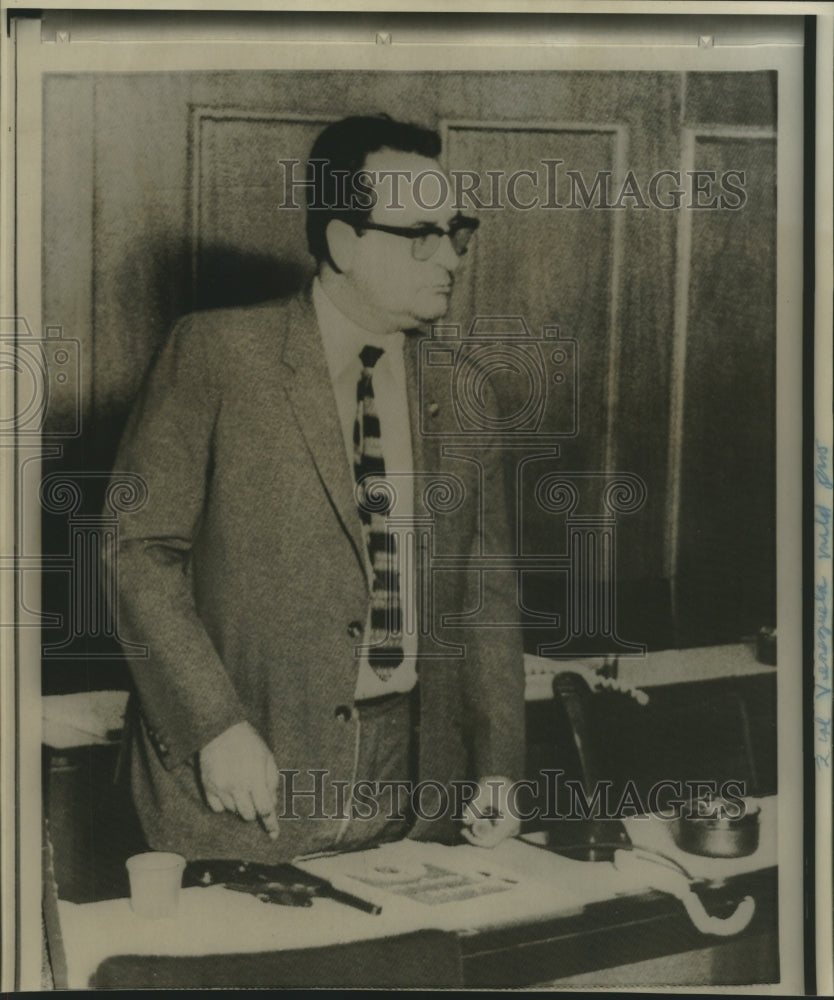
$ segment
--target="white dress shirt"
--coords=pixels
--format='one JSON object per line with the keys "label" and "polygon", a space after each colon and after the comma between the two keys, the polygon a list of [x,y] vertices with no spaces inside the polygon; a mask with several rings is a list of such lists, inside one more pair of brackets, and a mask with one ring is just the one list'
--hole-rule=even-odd
{"label": "white dress shirt", "polygon": [[[368,662],[367,655],[361,655],[355,698],[359,700],[411,690],[416,683],[417,638],[414,566],[406,567],[407,535],[413,532],[413,460],[403,348],[405,335],[401,331],[379,335],[365,330],[342,314],[327,295],[319,280],[314,279],[312,297],[340,419],[351,480],[354,481],[354,425],[357,413],[357,385],[363,368],[359,356],[363,346],[370,345],[385,350],[373,369],[373,387],[375,404],[380,423],[382,448],[386,470],[386,479],[395,491],[396,501],[389,515],[400,561],[400,598],[403,622],[403,660],[388,680],[382,680]],[[373,577],[367,551],[363,549],[370,593]],[[370,600],[364,635],[370,634]]]}

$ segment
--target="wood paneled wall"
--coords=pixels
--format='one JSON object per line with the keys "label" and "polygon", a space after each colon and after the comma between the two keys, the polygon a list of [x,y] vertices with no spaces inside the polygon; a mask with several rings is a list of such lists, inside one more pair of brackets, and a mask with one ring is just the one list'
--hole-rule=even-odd
{"label": "wood paneled wall", "polygon": [[[560,160],[556,199],[571,201],[567,169],[578,170],[589,184],[598,171],[610,171],[613,192],[630,169],[643,188],[659,170],[744,170],[747,202],[739,211],[644,208],[487,211],[455,292],[451,320],[467,328],[474,316],[522,315],[535,336],[553,322],[578,345],[578,433],[560,440],[560,456],[531,463],[520,482],[524,548],[552,551],[562,524],[525,499],[546,471],[621,471],[641,476],[648,492],[642,508],[618,521],[619,608],[623,635],[651,646],[727,641],[775,621],[775,370],[775,74],[575,73],[372,73],[278,72],[81,75],[48,77],[44,98],[43,318],[82,343],[81,395],[85,434],[53,467],[66,471],[109,468],[125,417],[152,358],[177,316],[194,309],[289,295],[311,272],[300,211],[279,208],[285,185],[280,159],[304,160],[322,123],[347,114],[380,111],[442,130],[445,166],[476,171],[534,169],[544,178],[543,160]],[[527,601],[538,609],[560,600],[552,579],[530,577]],[[46,524],[45,544],[59,544],[63,526]],[[60,588],[47,585],[47,605],[60,609]],[[93,510],[101,500],[94,489],[85,500]]]}

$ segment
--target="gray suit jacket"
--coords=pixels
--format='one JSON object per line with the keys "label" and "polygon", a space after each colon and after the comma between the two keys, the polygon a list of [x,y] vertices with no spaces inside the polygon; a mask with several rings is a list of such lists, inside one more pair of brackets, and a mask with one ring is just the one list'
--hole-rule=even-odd
{"label": "gray suit jacket", "polygon": [[[232,724],[248,719],[274,752],[279,769],[297,769],[296,789],[312,788],[311,770],[327,769],[326,781],[352,781],[356,728],[343,709],[352,707],[358,664],[350,623],[365,622],[369,597],[353,485],[315,315],[308,293],[286,303],[192,314],[178,322],[143,387],[126,428],[114,470],[140,474],[147,481],[148,501],[138,512],[121,516],[119,546],[119,634],[149,647],[148,658],[129,661],[140,701],[130,710],[125,739],[135,800],[150,846],[194,857],[239,857],[274,862],[334,844],[340,821],[310,818],[312,799],[295,799],[296,819],[285,819],[275,843],[258,827],[227,813],[215,814],[205,805],[196,768],[197,751]],[[507,552],[504,490],[499,451],[481,447],[476,462],[442,456],[440,446],[419,433],[419,406],[452,404],[418,397],[418,336],[408,335],[405,348],[415,465],[415,511],[431,521],[433,552],[459,558],[453,568],[432,575],[430,599],[422,608],[435,624],[420,640],[420,778],[442,782],[493,774],[522,775],[524,749],[523,666],[519,633],[515,628],[443,628],[440,617],[479,606],[485,621],[512,623],[517,615],[515,588],[465,570],[471,551]],[[463,487],[461,503],[443,514],[427,510],[424,473],[452,473]],[[433,824],[417,823],[411,836],[447,839],[456,834],[446,818]],[[431,655],[450,652],[452,642],[461,643],[463,656]]]}

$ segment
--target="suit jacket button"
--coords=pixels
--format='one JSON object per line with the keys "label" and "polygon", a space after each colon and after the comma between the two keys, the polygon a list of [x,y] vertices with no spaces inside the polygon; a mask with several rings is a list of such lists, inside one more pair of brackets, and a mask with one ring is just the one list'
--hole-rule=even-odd
{"label": "suit jacket button", "polygon": [[347,628],[348,634],[351,638],[357,639],[362,636],[363,630],[362,622],[355,620],[349,623]]}
{"label": "suit jacket button", "polygon": [[351,708],[345,705],[339,705],[334,712],[334,717],[340,721],[345,722],[349,720],[351,716]]}

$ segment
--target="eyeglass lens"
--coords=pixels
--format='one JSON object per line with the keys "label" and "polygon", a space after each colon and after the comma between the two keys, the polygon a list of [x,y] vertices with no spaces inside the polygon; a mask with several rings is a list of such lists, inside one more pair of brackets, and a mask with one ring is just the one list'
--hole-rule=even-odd
{"label": "eyeglass lens", "polygon": [[[443,237],[437,233],[429,233],[414,240],[412,246],[414,257],[420,260],[427,260],[436,252]],[[468,226],[453,227],[448,234],[454,250],[458,256],[465,254],[471,238],[474,233],[474,229]]]}

